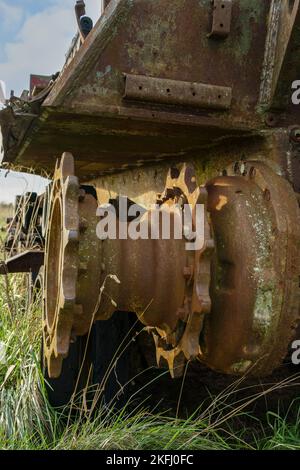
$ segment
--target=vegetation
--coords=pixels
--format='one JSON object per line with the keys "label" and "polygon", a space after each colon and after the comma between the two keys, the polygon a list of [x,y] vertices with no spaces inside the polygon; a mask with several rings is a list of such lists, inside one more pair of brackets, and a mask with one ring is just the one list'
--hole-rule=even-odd
{"label": "vegetation", "polygon": [[[25,276],[0,276],[0,449],[75,449],[136,450],[141,449],[162,450],[183,449],[194,450],[213,449],[217,450],[238,449],[300,449],[300,412],[296,399],[284,416],[270,411],[261,423],[261,418],[247,412],[247,404],[254,403],[259,397],[254,395],[236,399],[235,403],[229,404],[228,400],[236,386],[231,386],[217,396],[210,398],[210,404],[202,407],[186,420],[168,416],[168,414],[149,411],[146,401],[138,406],[133,401],[121,411],[115,413],[101,410],[91,418],[83,410],[81,419],[70,417],[65,410],[54,411],[47,402],[45,387],[40,367],[41,315],[38,299],[35,305],[27,305],[26,296],[27,285]],[[284,391],[289,384],[287,380],[274,386]],[[299,377],[288,379],[295,384]]]}
{"label": "vegetation", "polygon": [[6,218],[11,217],[13,213],[13,205],[11,204],[0,203],[0,222],[2,225],[4,221],[5,223]]}

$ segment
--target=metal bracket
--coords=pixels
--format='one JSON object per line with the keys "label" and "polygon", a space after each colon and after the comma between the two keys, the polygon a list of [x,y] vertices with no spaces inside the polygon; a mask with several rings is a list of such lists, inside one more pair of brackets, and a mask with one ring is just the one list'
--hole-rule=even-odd
{"label": "metal bracket", "polygon": [[227,110],[230,108],[232,99],[232,89],[228,87],[218,86],[200,83],[180,81],[142,76],[126,74],[124,99],[161,104],[169,105],[186,106],[200,108],[219,110]]}
{"label": "metal bracket", "polygon": [[0,275],[4,275],[10,273],[19,273],[39,271],[40,267],[44,264],[44,251],[33,250],[31,251],[27,251],[10,258],[5,262],[0,264]]}
{"label": "metal bracket", "polygon": [[211,32],[208,37],[211,38],[220,38],[225,39],[229,34],[231,29],[232,7],[232,0],[213,0],[213,17],[212,28]]}

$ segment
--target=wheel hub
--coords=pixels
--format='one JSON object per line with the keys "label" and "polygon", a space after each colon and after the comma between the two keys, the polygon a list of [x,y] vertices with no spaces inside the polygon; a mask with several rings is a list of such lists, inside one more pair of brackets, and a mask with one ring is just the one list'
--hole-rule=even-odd
{"label": "wheel hub", "polygon": [[[112,239],[100,240],[97,236],[97,199],[82,188],[74,174],[74,161],[72,155],[65,154],[56,169],[52,189],[50,222],[47,234],[45,276],[44,348],[50,378],[59,376],[63,360],[68,354],[70,342],[86,334],[94,321],[109,319],[115,311],[135,312],[141,322],[153,336],[158,366],[166,362],[173,376],[181,376],[187,360],[197,358],[212,368],[225,373],[265,375],[281,364],[299,321],[299,265],[300,216],[297,199],[289,183],[263,162],[238,163],[227,169],[226,174],[211,181],[204,187],[198,187],[195,169],[190,165],[170,169],[164,190],[157,200],[161,215],[167,212],[174,220],[178,215],[178,207],[190,204],[194,225],[196,208],[200,203],[204,208],[204,243],[200,250],[190,251],[186,250],[187,234],[181,240],[172,235],[169,239]],[[148,228],[150,234],[152,227],[149,217]],[[146,209],[142,219],[150,213]]]}

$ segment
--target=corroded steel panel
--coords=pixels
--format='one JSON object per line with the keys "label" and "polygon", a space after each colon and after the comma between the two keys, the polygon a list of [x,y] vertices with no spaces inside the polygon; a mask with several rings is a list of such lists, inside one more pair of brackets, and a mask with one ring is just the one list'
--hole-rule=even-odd
{"label": "corroded steel panel", "polygon": [[225,110],[229,109],[232,101],[232,92],[231,88],[204,84],[200,83],[162,79],[137,75],[131,75],[127,74],[125,77],[126,82],[125,89],[124,98],[128,100],[142,101],[154,103],[167,104],[182,106],[189,106],[199,108]]}
{"label": "corroded steel panel", "polygon": [[[233,1],[231,34],[221,43],[209,37],[213,11],[210,1],[180,0],[112,0],[82,46],[48,92],[48,98],[44,97],[33,105],[37,116],[30,125],[23,122],[24,130],[6,150],[5,161],[10,162],[14,161],[30,167],[53,169],[55,156],[68,149],[78,156],[77,172],[80,176],[89,177],[100,175],[104,168],[120,169],[123,165],[146,161],[171,158],[175,154],[183,155],[191,149],[213,144],[228,135],[231,139],[247,132],[257,132],[266,125],[256,109],[259,94],[261,73],[267,27],[265,22],[268,6],[264,1]],[[202,83],[210,87],[216,86],[233,89],[231,109],[209,108],[205,100],[194,107],[193,102],[177,103],[128,102],[124,97],[125,88],[124,74],[137,75],[178,82]],[[165,139],[166,134],[171,138]]]}

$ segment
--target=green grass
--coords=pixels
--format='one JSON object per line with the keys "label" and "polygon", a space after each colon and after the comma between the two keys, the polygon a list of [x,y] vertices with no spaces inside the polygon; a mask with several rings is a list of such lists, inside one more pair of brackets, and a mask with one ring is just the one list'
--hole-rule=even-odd
{"label": "green grass", "polygon": [[[269,412],[263,425],[255,415],[246,415],[246,404],[257,400],[255,396],[239,399],[233,404],[228,404],[228,398],[234,393],[234,386],[215,397],[211,397],[210,405],[205,405],[187,420],[178,419],[151,413],[142,405],[135,408],[132,404],[116,415],[99,410],[98,414],[92,418],[85,417],[80,420],[66,420],[64,414],[53,410],[47,402],[43,380],[39,364],[39,354],[41,330],[41,313],[38,305],[27,306],[26,297],[26,284],[24,276],[0,277],[0,449],[74,449],[137,450],[141,449],[160,450],[184,450],[275,449],[300,449],[300,415],[296,401],[285,416]],[[237,421],[242,423],[239,427],[233,424]],[[277,386],[285,388],[285,383]]]}
{"label": "green grass", "polygon": [[0,225],[2,225],[6,220],[6,218],[11,217],[12,217],[13,213],[13,205],[9,204],[0,203]]}
{"label": "green grass", "polygon": [[[22,278],[15,279],[9,285],[10,296],[15,300],[13,310],[3,294],[4,277],[0,281],[2,295],[0,299],[0,319],[1,325],[0,336],[1,346],[5,345],[5,358],[0,366],[0,448],[7,449],[164,449],[227,449],[229,445],[225,434],[216,432],[206,418],[184,421],[151,414],[144,410],[124,410],[116,415],[99,413],[97,417],[74,422],[66,428],[66,421],[63,416],[51,409],[47,402],[44,391],[44,386],[39,367],[40,321],[40,313],[38,308],[34,307],[26,311],[26,303],[19,293],[22,289]],[[233,440],[233,447],[238,445],[239,440],[236,436]]]}

